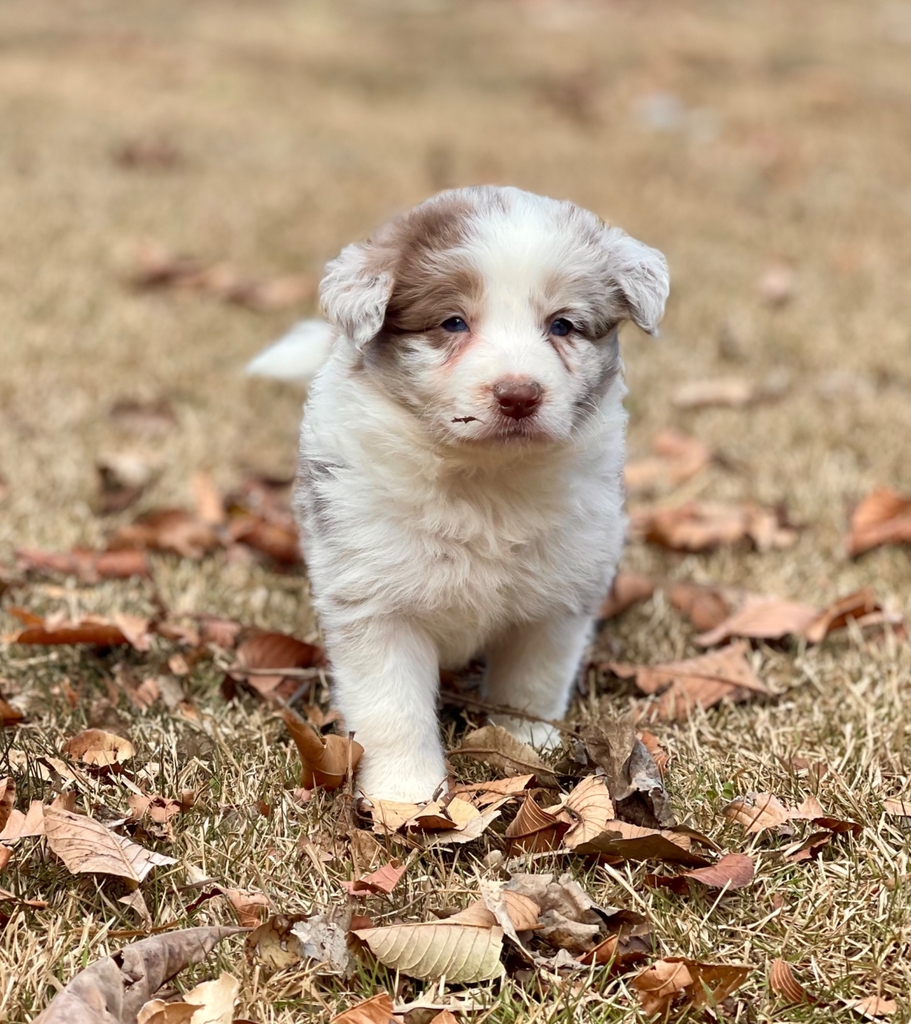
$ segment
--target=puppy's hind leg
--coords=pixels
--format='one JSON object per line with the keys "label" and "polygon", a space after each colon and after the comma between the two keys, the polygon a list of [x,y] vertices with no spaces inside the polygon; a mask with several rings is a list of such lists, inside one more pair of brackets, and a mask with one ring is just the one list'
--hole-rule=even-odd
{"label": "puppy's hind leg", "polygon": [[351,622],[338,629],[327,629],[327,644],[335,681],[335,703],[365,751],[358,772],[358,790],[368,798],[413,802],[426,801],[445,781],[447,773],[439,732],[436,706],[439,683],[439,655],[429,635],[409,619],[391,616]]}
{"label": "puppy's hind leg", "polygon": [[[581,659],[594,629],[594,619],[588,615],[555,615],[552,619],[514,626],[487,650],[486,698],[493,704],[505,705],[544,719],[554,720],[562,718],[567,708]],[[523,741],[548,750],[559,743],[559,733],[545,723],[526,720],[506,715],[493,715],[492,720]]]}

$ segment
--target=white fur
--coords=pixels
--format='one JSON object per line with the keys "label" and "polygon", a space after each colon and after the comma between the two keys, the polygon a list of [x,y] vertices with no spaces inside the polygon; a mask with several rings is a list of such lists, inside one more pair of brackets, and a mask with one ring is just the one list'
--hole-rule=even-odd
{"label": "white fur", "polygon": [[311,319],[300,322],[275,343],[252,359],[245,368],[245,372],[250,375],[307,383],[311,380],[328,357],[334,338],[334,331],[324,320]]}
{"label": "white fur", "polygon": [[[615,573],[625,535],[622,484],[625,421],[623,376],[616,372],[595,399],[584,401],[615,351],[616,335],[556,347],[540,312],[542,288],[555,267],[571,280],[602,282],[566,287],[565,303],[548,313],[584,319],[594,308],[625,302],[623,316],[655,330],[667,292],[666,266],[661,255],[610,227],[583,260],[580,223],[599,231],[594,215],[514,189],[445,193],[472,208],[459,249],[442,257],[472,269],[484,283],[484,297],[455,357],[440,332],[378,338],[396,284],[395,231],[384,246],[349,247],[330,267],[321,298],[338,337],[310,389],[303,425],[297,505],[310,577],[333,668],[337,706],[365,749],[358,784],[367,797],[413,801],[428,800],[447,780],[436,714],[439,666],[456,667],[482,651],[487,657],[486,699],[548,720],[562,717],[601,601]],[[516,421],[503,414],[491,390],[498,380],[536,380],[545,395],[535,415]],[[558,738],[547,724],[506,716],[498,720],[523,740],[547,746]],[[602,259],[608,278],[591,277],[589,262]],[[440,308],[438,322],[467,311]],[[377,270],[378,256],[393,264]]]}

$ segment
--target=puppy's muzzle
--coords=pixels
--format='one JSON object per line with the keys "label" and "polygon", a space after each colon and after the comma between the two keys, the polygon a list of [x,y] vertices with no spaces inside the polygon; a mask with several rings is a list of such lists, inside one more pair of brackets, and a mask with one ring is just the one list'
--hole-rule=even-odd
{"label": "puppy's muzzle", "polygon": [[516,420],[523,419],[534,414],[541,402],[543,394],[541,386],[533,380],[507,379],[498,382],[493,386],[492,390],[502,414]]}

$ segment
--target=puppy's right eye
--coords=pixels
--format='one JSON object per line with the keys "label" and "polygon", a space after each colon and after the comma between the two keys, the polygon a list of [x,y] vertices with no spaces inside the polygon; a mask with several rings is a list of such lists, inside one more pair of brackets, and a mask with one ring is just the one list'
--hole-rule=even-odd
{"label": "puppy's right eye", "polygon": [[469,329],[467,324],[461,317],[450,317],[440,324],[441,328],[448,332],[453,333],[467,332]]}

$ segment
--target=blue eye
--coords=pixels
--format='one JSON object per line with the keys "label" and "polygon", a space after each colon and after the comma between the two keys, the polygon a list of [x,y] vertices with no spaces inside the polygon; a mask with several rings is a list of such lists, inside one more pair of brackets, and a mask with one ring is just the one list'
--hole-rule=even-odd
{"label": "blue eye", "polygon": [[565,318],[557,318],[550,324],[550,334],[557,336],[567,336],[573,329],[573,324]]}
{"label": "blue eye", "polygon": [[441,328],[448,332],[453,333],[467,332],[469,328],[466,322],[461,317],[451,317],[441,323]]}

